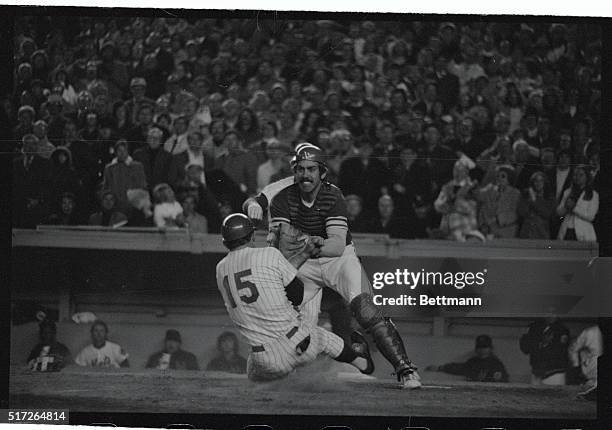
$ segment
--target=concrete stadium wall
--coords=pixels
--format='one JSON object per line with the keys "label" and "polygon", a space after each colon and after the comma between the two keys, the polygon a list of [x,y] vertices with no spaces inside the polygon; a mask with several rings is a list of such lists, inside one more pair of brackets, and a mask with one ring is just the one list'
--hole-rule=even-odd
{"label": "concrete stadium wall", "polygon": [[[446,336],[435,336],[430,333],[431,321],[399,321],[397,325],[404,339],[409,356],[421,369],[430,364],[440,364],[453,361],[464,361],[469,357],[474,345],[474,339],[478,334],[487,333],[493,337],[495,351],[505,364],[513,382],[529,382],[530,372],[528,357],[521,353],[518,346],[518,337],[525,331],[526,321],[518,321],[514,324],[503,326],[488,324],[473,324],[477,321],[469,322],[450,327]],[[161,348],[165,331],[169,328],[176,328],[181,332],[183,339],[183,347],[196,355],[201,368],[205,368],[206,364],[213,358],[216,352],[216,337],[226,330],[237,332],[227,316],[221,310],[210,312],[206,315],[170,315],[163,319],[154,319],[143,314],[140,318],[133,314],[96,314],[99,318],[104,320],[109,324],[110,340],[120,344],[130,355],[131,366],[136,369],[144,368],[148,356]],[[11,333],[11,364],[24,364],[29,352],[38,339],[38,327],[36,323],[29,323],[13,327]],[[90,342],[89,325],[62,321],[58,326],[58,340],[68,346],[74,355]],[[377,367],[375,375],[382,378],[388,378],[392,370],[381,355],[376,351],[375,356]],[[573,337],[577,335],[588,322],[567,322]],[[457,377],[444,374],[428,374],[428,378],[439,381],[459,379]],[[245,357],[248,353],[248,347],[243,343],[240,350]],[[333,363],[339,370],[346,371],[341,364]]]}

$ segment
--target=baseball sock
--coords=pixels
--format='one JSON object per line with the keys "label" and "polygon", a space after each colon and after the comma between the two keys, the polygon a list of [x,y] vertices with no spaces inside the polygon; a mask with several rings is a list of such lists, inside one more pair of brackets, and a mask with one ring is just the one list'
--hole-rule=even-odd
{"label": "baseball sock", "polygon": [[365,358],[359,357],[348,343],[344,342],[343,349],[339,356],[335,357],[334,360],[341,362],[349,363],[358,369],[362,371],[367,369],[368,362]]}

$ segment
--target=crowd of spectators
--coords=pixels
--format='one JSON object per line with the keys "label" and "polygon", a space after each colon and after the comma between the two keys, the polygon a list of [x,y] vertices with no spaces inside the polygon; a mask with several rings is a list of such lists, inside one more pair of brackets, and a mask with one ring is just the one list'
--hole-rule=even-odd
{"label": "crowd of spectators", "polygon": [[[100,320],[93,321],[90,328],[91,343],[79,351],[74,358],[69,349],[57,340],[57,326],[55,322],[45,319],[39,325],[39,341],[30,352],[27,359],[28,366],[32,371],[52,372],[61,371],[64,367],[75,364],[82,367],[105,368],[130,368],[129,354],[123,347],[109,339],[109,327],[104,321]],[[144,367],[148,369],[169,370],[200,370],[198,359],[194,354],[183,349],[182,344],[182,337],[179,331],[175,329],[168,329],[162,342],[162,348],[149,356]],[[206,367],[206,371],[220,371],[229,373],[246,374],[247,361],[239,352],[239,346],[238,337],[232,332],[227,331],[220,334],[217,339],[217,355],[209,361]]]}
{"label": "crowd of spectators", "polygon": [[390,234],[402,238],[521,238],[595,241],[598,232],[601,77],[601,38],[599,26],[581,22],[572,24],[408,21],[363,21],[101,17],[42,17],[23,18],[16,22],[14,92],[3,101],[3,114],[9,119],[14,165],[13,223],[16,227],[32,228],[41,223],[76,225],[187,227],[200,232],[218,232],[224,215],[241,210],[241,203],[272,181],[291,175],[290,155],[297,142],[309,141],[323,148],[328,158],[327,180],[338,185],[347,198],[352,231]]}

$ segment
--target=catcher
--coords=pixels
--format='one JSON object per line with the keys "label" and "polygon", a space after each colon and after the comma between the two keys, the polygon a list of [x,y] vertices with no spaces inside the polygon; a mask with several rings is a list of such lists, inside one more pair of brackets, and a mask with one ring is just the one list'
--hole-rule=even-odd
{"label": "catcher", "polygon": [[[320,311],[327,311],[329,315],[332,331],[347,341],[350,341],[352,332],[351,321],[351,313],[348,305],[340,295],[330,289],[325,292],[325,299],[323,289],[306,301],[300,307],[300,312],[304,319],[311,319],[315,325],[318,321]],[[265,224],[265,229],[269,228],[270,217],[269,204],[279,192],[295,183],[295,177],[292,175],[269,184],[263,188],[261,192],[255,197],[248,198],[243,204],[243,210],[255,224],[256,226]],[[307,142],[297,144],[295,149],[298,153],[302,148],[310,146],[317,149],[316,145]],[[294,156],[291,161],[291,167],[294,168],[296,163],[296,157]]]}
{"label": "catcher", "polygon": [[282,378],[298,367],[313,361],[319,354],[325,354],[337,361],[349,363],[365,374],[372,374],[374,367],[366,340],[357,332],[353,333],[351,345],[336,335],[303,318],[295,308],[301,304],[304,295],[303,284],[296,276],[298,268],[311,257],[318,255],[323,242],[321,238],[308,236],[289,226],[281,228],[277,236],[283,253],[274,247],[252,248],[255,228],[247,216],[237,213],[227,216],[222,224],[223,242],[230,252],[216,266],[217,284],[230,317],[251,346],[251,351],[247,360],[247,376],[254,381],[264,381]]}
{"label": "catcher", "polygon": [[390,319],[383,316],[380,309],[373,303],[371,285],[357,257],[348,227],[346,203],[340,189],[324,180],[327,173],[324,153],[316,145],[298,145],[294,167],[294,184],[288,186],[277,193],[271,201],[270,210],[271,219],[269,240],[273,245],[279,241],[279,234],[286,225],[291,225],[310,235],[323,238],[319,250],[300,267],[300,278],[305,286],[303,301],[316,300],[323,287],[328,287],[339,293],[350,306],[352,314],[363,329],[370,333],[383,356],[391,363],[398,379],[405,388],[419,388],[421,384],[416,368],[407,357],[403,342],[395,326]]}

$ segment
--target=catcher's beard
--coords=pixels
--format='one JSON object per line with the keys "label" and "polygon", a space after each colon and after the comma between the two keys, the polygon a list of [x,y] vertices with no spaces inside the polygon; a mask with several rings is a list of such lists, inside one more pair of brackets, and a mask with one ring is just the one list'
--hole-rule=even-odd
{"label": "catcher's beard", "polygon": [[367,293],[362,293],[353,299],[350,304],[351,312],[361,327],[371,334],[377,347],[381,353],[393,367],[399,380],[402,375],[415,369],[407,355],[404,344],[400,335],[390,318],[383,317],[382,313],[378,307],[372,303],[372,295]]}

